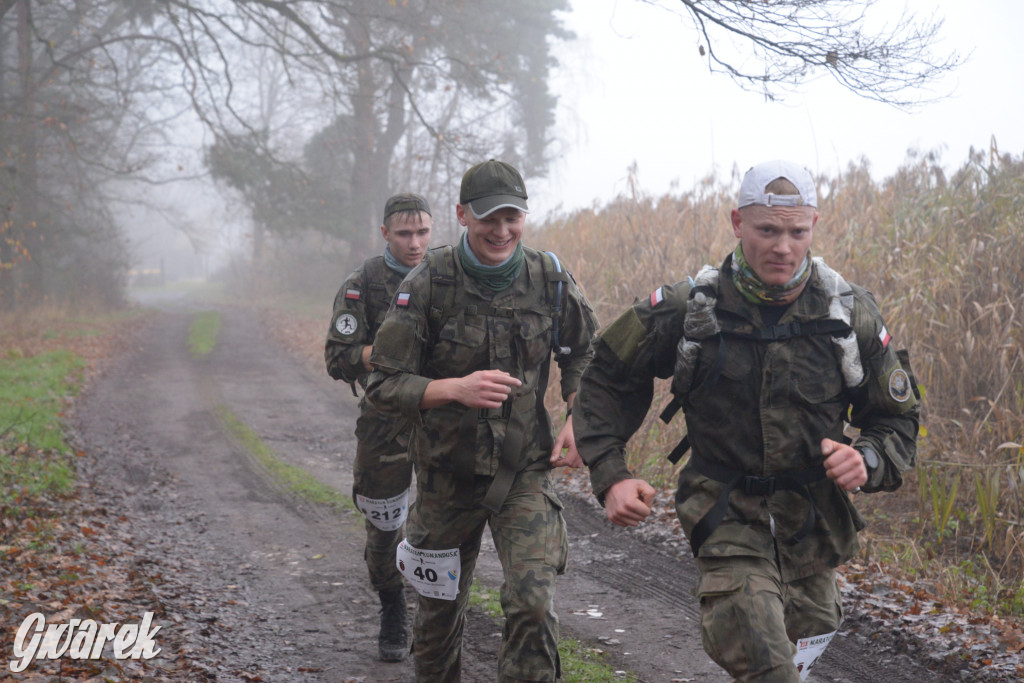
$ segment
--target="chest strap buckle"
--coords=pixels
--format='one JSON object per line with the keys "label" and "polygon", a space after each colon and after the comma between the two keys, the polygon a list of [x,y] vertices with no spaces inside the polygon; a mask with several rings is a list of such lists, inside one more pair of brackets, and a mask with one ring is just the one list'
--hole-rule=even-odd
{"label": "chest strap buckle", "polygon": [[777,477],[766,477],[760,476],[748,475],[743,478],[742,485],[742,489],[745,494],[751,496],[773,496],[776,490]]}

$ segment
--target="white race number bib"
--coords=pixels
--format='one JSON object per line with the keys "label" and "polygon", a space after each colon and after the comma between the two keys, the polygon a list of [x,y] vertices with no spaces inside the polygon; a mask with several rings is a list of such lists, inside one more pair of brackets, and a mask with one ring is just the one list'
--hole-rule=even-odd
{"label": "white race number bib", "polygon": [[425,550],[414,548],[404,538],[396,550],[396,565],[402,574],[422,596],[447,600],[454,600],[459,592],[459,576],[461,571],[460,552],[458,548],[443,550]]}
{"label": "white race number bib", "polygon": [[383,531],[393,531],[399,529],[405,521],[408,511],[409,488],[402,493],[389,499],[373,499],[357,494],[356,503],[359,509],[375,527]]}
{"label": "white race number bib", "polygon": [[794,663],[797,667],[801,681],[805,681],[811,669],[838,631],[833,632],[812,637],[798,640],[796,644],[797,652],[794,658]]}

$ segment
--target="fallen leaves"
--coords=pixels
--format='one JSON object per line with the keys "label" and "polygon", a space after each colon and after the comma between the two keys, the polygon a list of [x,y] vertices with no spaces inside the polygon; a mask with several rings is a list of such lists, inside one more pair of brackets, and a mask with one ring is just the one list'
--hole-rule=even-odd
{"label": "fallen leaves", "polygon": [[932,666],[946,669],[950,673],[968,670],[973,681],[1016,681],[1024,668],[1024,632],[1019,621],[975,613],[948,605],[932,594],[924,581],[918,584],[905,582],[886,574],[881,567],[868,567],[852,562],[840,574],[840,586],[844,601],[859,624],[855,629],[875,637],[890,640],[894,648],[915,652]]}
{"label": "fallen leaves", "polygon": [[[158,580],[150,573],[138,570],[131,547],[131,531],[126,522],[104,520],[105,510],[86,507],[73,496],[61,501],[27,501],[16,510],[9,508],[3,511],[5,517],[32,514],[31,524],[19,524],[6,528],[2,541],[5,551],[0,558],[0,621],[3,625],[3,642],[13,643],[18,629],[29,614],[41,612],[49,624],[67,624],[72,619],[91,619],[99,623],[137,623],[147,610],[163,617],[163,605],[154,590]],[[163,632],[158,637],[162,653],[154,660],[116,660],[111,648],[105,648],[99,659],[35,659],[17,681],[50,680],[54,675],[66,680],[93,681],[150,680],[155,682],[181,680],[184,673],[189,680],[205,680],[205,676],[190,669],[173,632]]]}

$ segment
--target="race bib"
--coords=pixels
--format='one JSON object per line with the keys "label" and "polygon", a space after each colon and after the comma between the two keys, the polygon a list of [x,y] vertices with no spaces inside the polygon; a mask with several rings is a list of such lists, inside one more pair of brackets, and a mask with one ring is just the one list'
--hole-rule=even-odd
{"label": "race bib", "polygon": [[383,531],[393,531],[399,529],[404,524],[408,511],[409,488],[402,493],[389,499],[373,499],[357,494],[356,503],[359,509],[375,527]]}
{"label": "race bib", "polygon": [[797,652],[794,657],[794,661],[800,676],[801,681],[805,681],[811,669],[838,631],[833,632],[808,638],[800,639],[796,642]]}
{"label": "race bib", "polygon": [[447,600],[454,600],[459,592],[458,584],[461,569],[460,552],[458,548],[443,550],[423,550],[414,548],[404,538],[396,550],[396,565],[400,572],[422,596]]}

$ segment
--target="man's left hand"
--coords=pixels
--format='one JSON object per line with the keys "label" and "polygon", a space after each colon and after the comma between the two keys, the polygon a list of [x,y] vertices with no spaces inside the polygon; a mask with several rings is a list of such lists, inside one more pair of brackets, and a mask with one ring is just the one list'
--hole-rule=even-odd
{"label": "man's left hand", "polygon": [[826,457],[824,464],[827,476],[832,479],[842,488],[847,491],[854,491],[867,483],[868,476],[862,455],[852,446],[824,438],[821,443],[822,454]]}
{"label": "man's left hand", "polygon": [[567,466],[573,468],[579,468],[584,464],[575,444],[574,434],[571,416],[570,416],[556,438],[550,459],[552,467],[562,467]]}

